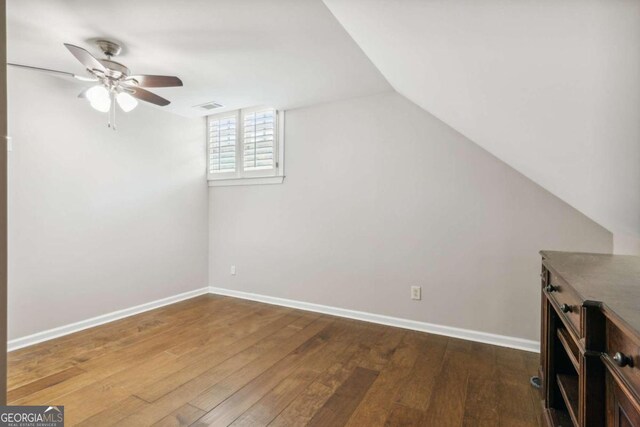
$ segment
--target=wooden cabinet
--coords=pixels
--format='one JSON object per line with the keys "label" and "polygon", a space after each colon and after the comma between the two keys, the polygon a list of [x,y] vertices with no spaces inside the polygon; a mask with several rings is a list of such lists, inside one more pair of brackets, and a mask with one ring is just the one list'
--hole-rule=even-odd
{"label": "wooden cabinet", "polygon": [[542,251],[541,290],[541,307],[542,311],[540,375],[541,380],[544,418],[549,426],[627,426],[640,427],[640,257],[596,254]]}
{"label": "wooden cabinet", "polygon": [[606,427],[631,427],[640,425],[640,411],[637,406],[637,400],[629,396],[629,391],[624,388],[609,372],[606,373],[606,394],[607,398],[606,407],[607,407],[606,422]]}

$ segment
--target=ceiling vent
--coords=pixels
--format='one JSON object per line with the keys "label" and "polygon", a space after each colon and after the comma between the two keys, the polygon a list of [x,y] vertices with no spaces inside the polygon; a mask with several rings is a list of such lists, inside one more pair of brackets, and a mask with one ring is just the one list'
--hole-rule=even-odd
{"label": "ceiling vent", "polygon": [[223,107],[223,105],[215,102],[208,102],[206,103],[194,106],[194,108],[199,108],[207,110],[211,110],[221,108]]}

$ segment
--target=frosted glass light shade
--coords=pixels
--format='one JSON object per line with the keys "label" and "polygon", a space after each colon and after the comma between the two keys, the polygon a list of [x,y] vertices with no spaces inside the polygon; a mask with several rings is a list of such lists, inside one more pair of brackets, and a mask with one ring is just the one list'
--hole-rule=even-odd
{"label": "frosted glass light shade", "polygon": [[89,89],[86,93],[86,97],[89,101],[91,106],[95,109],[102,112],[109,112],[111,105],[111,101],[110,97],[109,92],[104,86],[98,85]]}
{"label": "frosted glass light shade", "polygon": [[128,112],[134,109],[138,105],[138,101],[132,96],[128,93],[124,92],[120,92],[117,96],[116,100],[121,109],[125,112]]}

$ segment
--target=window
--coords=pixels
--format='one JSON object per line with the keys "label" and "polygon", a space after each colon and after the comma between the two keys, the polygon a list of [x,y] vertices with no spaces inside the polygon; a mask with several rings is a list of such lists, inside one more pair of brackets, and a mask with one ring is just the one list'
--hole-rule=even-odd
{"label": "window", "polygon": [[242,144],[243,148],[243,167],[244,171],[268,170],[273,169],[275,161],[274,157],[275,121],[275,112],[271,109],[268,110],[256,111],[250,113],[244,114],[243,121],[243,140]]}
{"label": "window", "polygon": [[236,115],[221,117],[209,121],[209,174],[236,172]]}
{"label": "window", "polygon": [[229,185],[265,184],[281,183],[283,179],[283,148],[281,132],[283,113],[267,107],[258,107],[213,115],[207,118],[208,144],[208,177],[210,186]]}

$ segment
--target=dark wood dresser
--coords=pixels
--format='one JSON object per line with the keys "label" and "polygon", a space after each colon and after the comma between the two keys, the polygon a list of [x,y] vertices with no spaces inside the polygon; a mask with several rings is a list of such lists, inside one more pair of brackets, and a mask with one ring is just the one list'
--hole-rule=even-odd
{"label": "dark wood dresser", "polygon": [[541,356],[540,376],[544,417],[549,426],[640,426],[640,257],[566,252],[541,251],[542,259],[541,285],[542,289]]}

